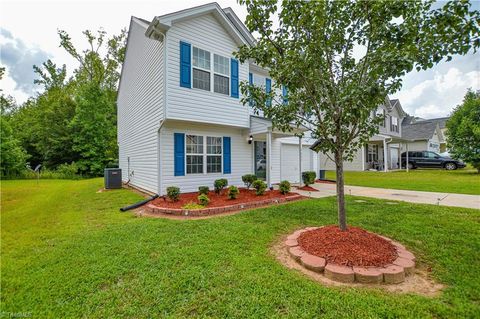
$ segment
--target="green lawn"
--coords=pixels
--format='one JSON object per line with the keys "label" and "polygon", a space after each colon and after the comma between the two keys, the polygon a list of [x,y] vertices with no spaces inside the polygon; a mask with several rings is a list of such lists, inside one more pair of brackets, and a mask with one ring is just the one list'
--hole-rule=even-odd
{"label": "green lawn", "polygon": [[201,317],[260,318],[271,317],[310,318],[396,318],[400,317],[423,318],[476,317],[480,312],[480,284],[478,272],[480,268],[480,210],[408,204],[386,205],[380,200],[366,199],[365,203],[354,202],[352,197],[347,198],[349,222],[399,240],[415,253],[420,267],[431,267],[433,278],[448,286],[439,297],[429,298],[416,295],[397,295],[374,289],[330,288],[313,281],[296,271],[288,269],[276,261],[269,249],[280,237],[302,226],[335,223],[335,198],[304,201],[212,219],[183,221],[159,219],[135,218],[132,213],[119,213],[118,207],[139,200],[140,196],[124,189],[96,194],[102,185],[102,179],[75,181],[41,180],[38,186],[35,181],[6,181],[2,183],[1,248],[1,309],[4,316],[21,313],[34,318],[118,318]]}
{"label": "green lawn", "polygon": [[[430,169],[421,169],[411,170],[407,173],[406,171],[376,172],[349,171],[345,172],[345,181],[346,185],[362,186],[398,189],[453,193],[472,194],[480,195],[480,174],[476,174],[476,170],[464,168],[453,171]],[[335,179],[336,175],[334,171],[328,171],[326,175],[326,179]]]}

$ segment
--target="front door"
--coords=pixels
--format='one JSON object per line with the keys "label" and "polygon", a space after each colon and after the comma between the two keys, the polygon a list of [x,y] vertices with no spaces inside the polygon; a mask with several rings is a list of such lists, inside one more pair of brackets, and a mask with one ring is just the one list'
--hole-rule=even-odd
{"label": "front door", "polygon": [[396,169],[400,168],[398,167],[399,157],[398,159],[399,149],[397,148],[392,148],[394,147],[390,148],[391,160],[391,169]]}
{"label": "front door", "polygon": [[266,154],[266,142],[264,141],[254,141],[254,163],[255,175],[256,175],[258,179],[265,180],[266,178],[267,159]]}

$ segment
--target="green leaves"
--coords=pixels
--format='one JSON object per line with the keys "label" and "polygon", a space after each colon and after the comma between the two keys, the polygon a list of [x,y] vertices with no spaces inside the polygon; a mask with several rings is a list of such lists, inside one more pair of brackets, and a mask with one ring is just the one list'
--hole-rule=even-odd
{"label": "green leaves", "polygon": [[461,159],[475,167],[480,173],[480,91],[475,92],[471,91],[468,91],[462,104],[456,107],[447,123],[447,143],[453,156]]}

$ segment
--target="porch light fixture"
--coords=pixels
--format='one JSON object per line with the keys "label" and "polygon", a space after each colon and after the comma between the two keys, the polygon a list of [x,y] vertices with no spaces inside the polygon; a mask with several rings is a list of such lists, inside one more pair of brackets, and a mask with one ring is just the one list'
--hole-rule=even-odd
{"label": "porch light fixture", "polygon": [[250,135],[248,139],[248,144],[252,144],[253,139],[253,135]]}

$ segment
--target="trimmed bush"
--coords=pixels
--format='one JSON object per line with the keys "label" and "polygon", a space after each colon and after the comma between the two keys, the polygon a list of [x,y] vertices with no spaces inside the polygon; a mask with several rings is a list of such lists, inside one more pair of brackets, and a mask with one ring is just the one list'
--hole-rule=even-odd
{"label": "trimmed bush", "polygon": [[179,200],[180,190],[180,188],[175,186],[170,186],[166,188],[167,192],[167,196],[171,201],[175,202]]}
{"label": "trimmed bush", "polygon": [[303,183],[307,186],[315,183],[316,173],[313,171],[304,171],[306,172],[302,172],[302,177]]}
{"label": "trimmed bush", "polygon": [[235,186],[234,187],[233,185],[228,188],[228,198],[231,199],[235,199],[237,198],[239,193],[239,189]]}
{"label": "trimmed bush", "polygon": [[253,174],[247,174],[242,176],[242,180],[244,183],[247,189],[249,189],[252,185],[255,180],[257,180],[257,176]]}
{"label": "trimmed bush", "polygon": [[252,185],[255,190],[256,190],[256,194],[257,196],[262,195],[264,194],[267,187],[266,183],[261,180],[255,180]]}
{"label": "trimmed bush", "polygon": [[214,185],[215,193],[220,194],[223,189],[228,185],[228,183],[227,179],[218,179],[214,181]]}
{"label": "trimmed bush", "polygon": [[190,210],[203,209],[204,207],[204,206],[193,202],[190,202],[186,204],[181,208]]}
{"label": "trimmed bush", "polygon": [[209,204],[210,200],[206,194],[200,194],[197,198],[200,205],[205,206],[207,206]]}
{"label": "trimmed bush", "polygon": [[203,195],[208,195],[209,189],[209,187],[207,186],[202,186],[198,187],[198,192],[200,195],[205,194]]}
{"label": "trimmed bush", "polygon": [[290,181],[285,180],[283,181],[281,181],[279,185],[279,189],[280,193],[285,195],[286,194],[290,192],[291,186],[289,182]]}

